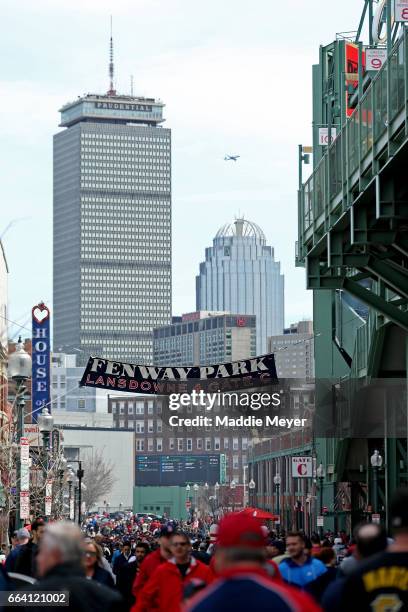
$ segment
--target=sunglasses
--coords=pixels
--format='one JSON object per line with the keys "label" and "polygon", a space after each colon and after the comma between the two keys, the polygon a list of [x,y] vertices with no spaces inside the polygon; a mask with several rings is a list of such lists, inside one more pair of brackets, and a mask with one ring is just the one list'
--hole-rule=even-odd
{"label": "sunglasses", "polygon": [[190,544],[187,542],[174,542],[173,541],[172,546],[176,547],[177,546],[187,546]]}
{"label": "sunglasses", "polygon": [[90,551],[87,551],[83,554],[85,554],[85,556],[90,557],[96,557],[98,553]]}

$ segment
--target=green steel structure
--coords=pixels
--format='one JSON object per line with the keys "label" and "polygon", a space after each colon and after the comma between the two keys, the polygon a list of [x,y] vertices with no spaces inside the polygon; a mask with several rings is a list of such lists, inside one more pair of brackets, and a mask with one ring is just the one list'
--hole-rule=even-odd
{"label": "green steel structure", "polygon": [[[332,44],[320,48],[320,61],[313,69],[313,137],[314,169],[309,179],[302,184],[302,165],[307,149],[299,147],[298,238],[296,246],[296,265],[305,266],[307,287],[314,291],[315,379],[333,379],[339,382],[358,380],[360,385],[381,378],[407,379],[408,347],[408,57],[408,29],[405,24],[393,24],[393,1],[383,0],[378,5],[366,0],[361,22],[356,37],[339,36]],[[378,512],[386,523],[389,496],[397,485],[407,482],[407,437],[372,439],[319,439],[315,440],[317,463],[333,466],[322,483],[328,519],[325,527],[350,529],[355,522]],[[386,60],[378,72],[364,70],[366,49],[359,40],[365,16],[368,20],[370,45],[377,46],[381,24],[386,34]],[[370,459],[376,449],[383,458],[383,466],[373,468]],[[319,130],[327,128],[327,146],[319,145]],[[401,410],[407,410],[406,385]],[[323,401],[316,389],[316,405]],[[338,385],[333,384],[333,398]]]}

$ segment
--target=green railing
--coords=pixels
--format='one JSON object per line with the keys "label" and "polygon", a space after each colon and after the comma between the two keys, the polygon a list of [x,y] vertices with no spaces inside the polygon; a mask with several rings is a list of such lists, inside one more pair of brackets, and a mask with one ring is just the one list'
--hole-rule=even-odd
{"label": "green railing", "polygon": [[[407,139],[408,113],[408,31],[405,31],[402,37],[393,48],[389,59],[375,77],[365,92],[352,115],[343,126],[337,137],[328,149],[310,177],[302,187],[299,196],[299,226],[298,261],[303,261],[307,252],[330,227],[335,222],[336,216],[332,213],[337,211],[339,215],[352,204],[356,191],[361,191],[363,187],[373,176],[373,159],[378,159],[389,146],[390,141],[401,132],[401,126],[405,123],[404,138]],[[388,68],[391,72],[388,78]]]}

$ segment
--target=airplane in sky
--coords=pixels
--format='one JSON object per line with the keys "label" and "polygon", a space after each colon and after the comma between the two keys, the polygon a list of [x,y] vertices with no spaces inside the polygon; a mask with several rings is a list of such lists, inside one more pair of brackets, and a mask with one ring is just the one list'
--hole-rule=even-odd
{"label": "airplane in sky", "polygon": [[224,160],[225,161],[235,161],[235,163],[240,156],[241,155],[225,155]]}

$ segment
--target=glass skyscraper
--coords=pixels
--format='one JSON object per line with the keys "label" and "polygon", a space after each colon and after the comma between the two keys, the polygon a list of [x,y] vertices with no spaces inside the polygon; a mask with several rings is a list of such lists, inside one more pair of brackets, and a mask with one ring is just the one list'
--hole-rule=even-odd
{"label": "glass skyscraper", "polygon": [[61,108],[61,127],[66,128],[54,136],[54,351],[78,354],[78,363],[83,364],[91,354],[108,358],[143,363],[152,363],[153,328],[169,323],[171,316],[171,131],[160,126],[163,121],[163,103],[155,99],[118,95],[112,90],[106,95],[87,95]]}
{"label": "glass skyscraper", "polygon": [[265,236],[259,225],[244,219],[237,219],[234,223],[223,226],[217,233],[213,241],[213,246],[206,249],[204,262],[200,263],[200,271],[196,279],[196,310],[214,310],[256,315],[256,342],[257,354],[267,353],[267,337],[284,333],[284,278],[280,271],[280,263],[275,261],[273,247],[267,246]]}

